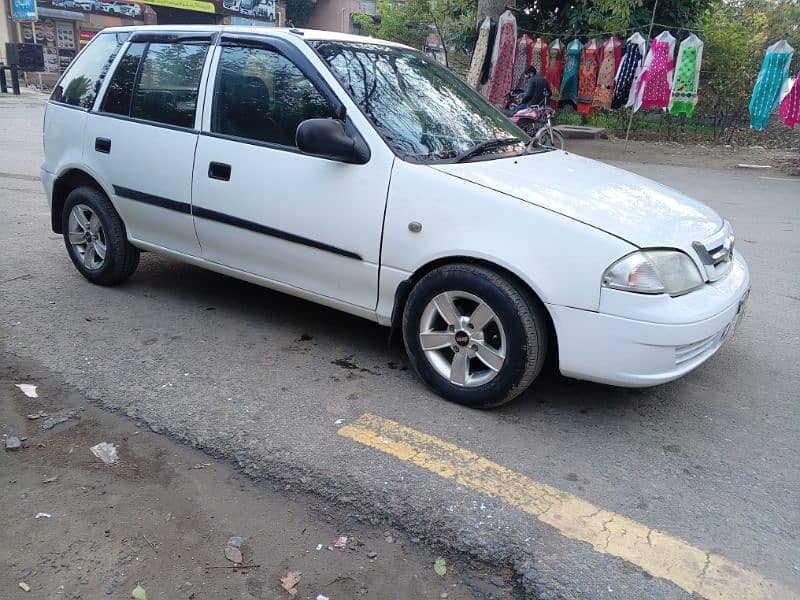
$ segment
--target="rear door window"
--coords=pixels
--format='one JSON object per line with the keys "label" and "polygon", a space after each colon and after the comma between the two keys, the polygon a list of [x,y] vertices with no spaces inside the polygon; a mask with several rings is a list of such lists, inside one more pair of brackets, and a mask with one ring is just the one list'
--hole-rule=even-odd
{"label": "rear door window", "polygon": [[52,93],[51,100],[85,109],[91,108],[108,70],[121,46],[128,37],[128,33],[105,33],[97,36],[80,54],[70,66]]}
{"label": "rear door window", "polygon": [[179,127],[193,128],[200,80],[209,44],[205,42],[192,42],[190,43],[148,43],[133,96],[132,117]]}
{"label": "rear door window", "polygon": [[110,81],[101,106],[101,112],[117,114],[126,116],[130,115],[135,80],[146,45],[144,42],[130,44],[125,54],[121,59]]}

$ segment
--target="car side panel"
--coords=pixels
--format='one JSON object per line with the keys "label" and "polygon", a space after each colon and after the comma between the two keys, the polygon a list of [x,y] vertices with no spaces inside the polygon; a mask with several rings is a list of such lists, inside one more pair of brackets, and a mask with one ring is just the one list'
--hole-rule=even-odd
{"label": "car side panel", "polygon": [[[530,286],[543,302],[597,311],[599,305],[602,273],[614,260],[635,249],[632,245],[578,221],[443,173],[426,166],[396,161],[393,170],[384,229],[381,277],[395,282],[405,273],[412,273],[430,262],[447,257],[468,257],[484,260],[511,271]],[[382,283],[378,318],[383,322],[392,315],[386,311],[393,305],[396,287]],[[418,234],[409,230],[410,222],[418,222],[423,227]]]}

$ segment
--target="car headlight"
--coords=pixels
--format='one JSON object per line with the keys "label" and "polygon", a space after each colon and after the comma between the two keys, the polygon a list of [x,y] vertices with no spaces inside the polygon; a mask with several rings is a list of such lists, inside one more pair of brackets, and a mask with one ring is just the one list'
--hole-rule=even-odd
{"label": "car headlight", "polygon": [[603,276],[602,285],[609,288],[641,293],[652,294],[666,293],[673,297],[684,294],[704,284],[703,277],[690,257],[684,253],[676,250],[651,249],[634,252],[618,260],[607,269]]}

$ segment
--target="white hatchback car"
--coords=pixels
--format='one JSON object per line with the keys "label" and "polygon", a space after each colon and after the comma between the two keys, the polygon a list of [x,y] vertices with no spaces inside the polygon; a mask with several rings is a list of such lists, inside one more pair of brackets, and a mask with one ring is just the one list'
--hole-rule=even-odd
{"label": "white hatchback car", "polygon": [[410,360],[419,375],[441,396],[476,408],[500,405],[522,392],[536,377],[550,352],[565,376],[624,386],[647,386],[670,381],[692,370],[716,352],[740,320],[750,285],[746,262],[733,248],[732,226],[708,207],[682,194],[636,175],[561,151],[530,146],[528,137],[448,70],[410,48],[390,42],[318,31],[225,27],[157,27],[107,28],[81,52],[59,82],[46,109],[42,177],[51,208],[53,230],[63,235],[71,261],[91,283],[120,284],[134,272],[143,249],[295,295],[401,329]]}

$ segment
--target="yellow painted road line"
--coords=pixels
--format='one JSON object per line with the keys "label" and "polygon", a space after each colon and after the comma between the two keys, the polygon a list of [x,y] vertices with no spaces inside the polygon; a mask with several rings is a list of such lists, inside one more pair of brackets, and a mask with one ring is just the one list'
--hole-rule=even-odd
{"label": "yellow painted road line", "polygon": [[596,551],[622,558],[655,576],[671,581],[688,592],[697,594],[710,600],[739,598],[751,600],[765,598],[785,600],[800,597],[797,591],[767,579],[719,555],[703,551],[680,539],[649,527],[616,513],[602,509],[585,500],[511,470],[465,449],[389,420],[367,413],[337,431],[341,435],[416,465],[490,497],[498,498],[552,526],[568,538],[589,543]]}

